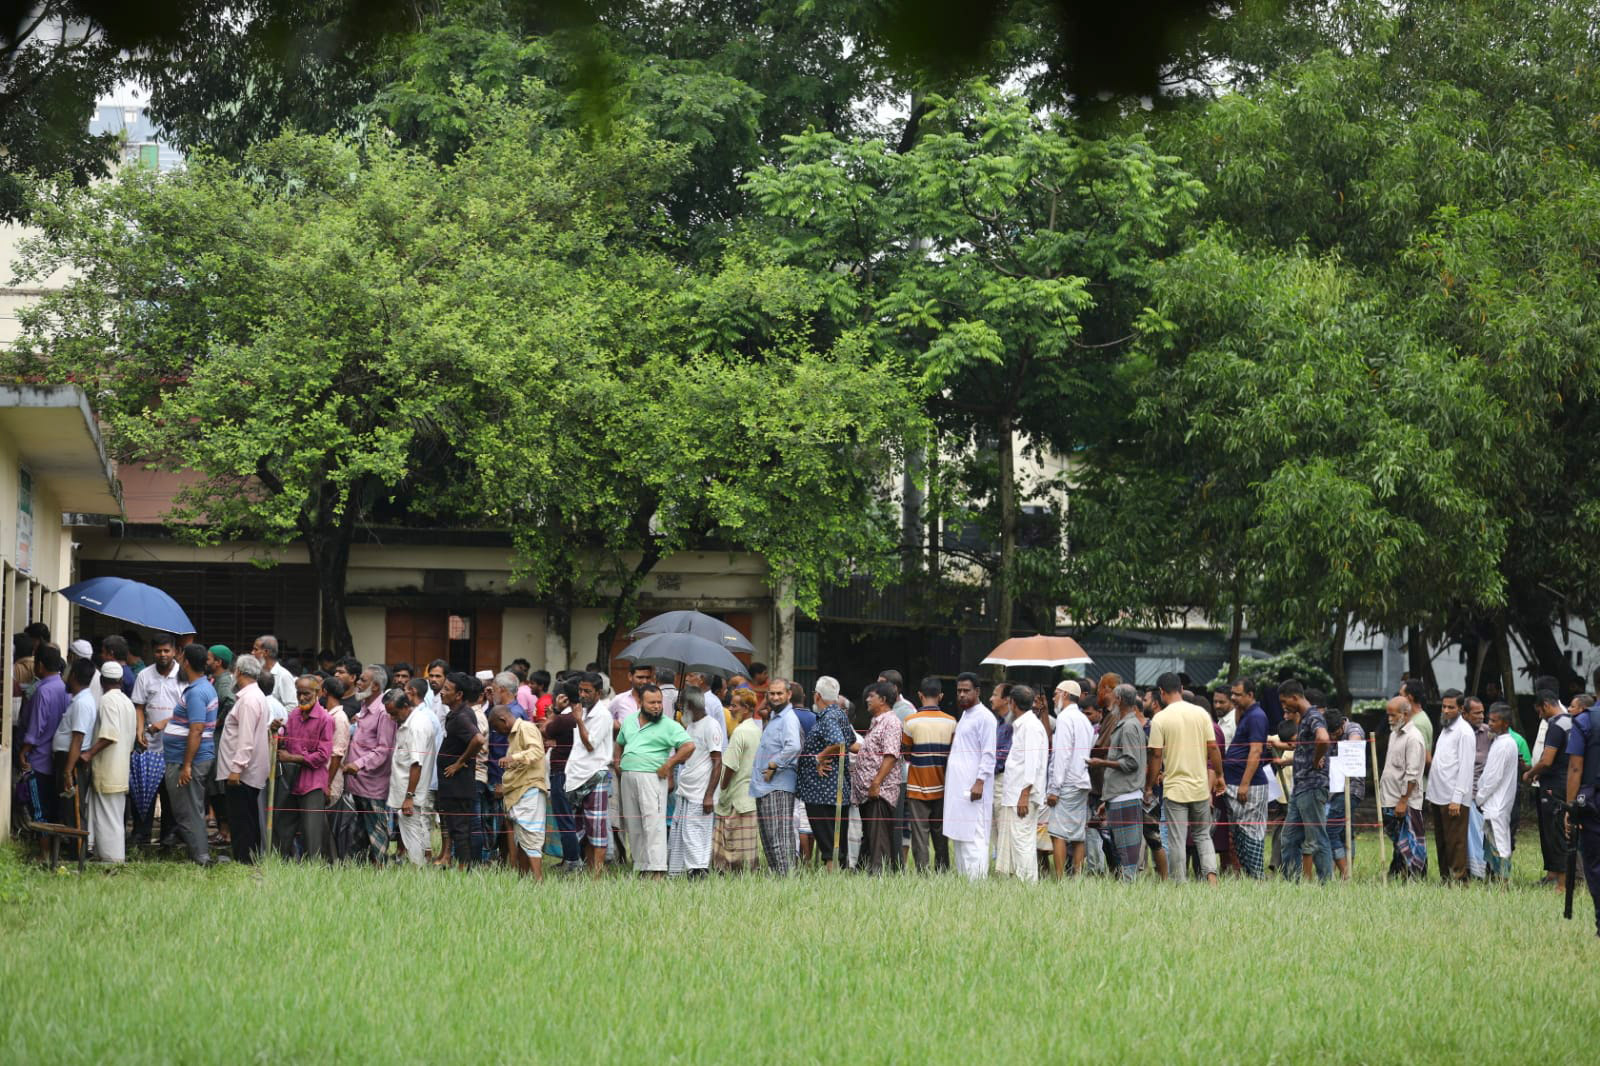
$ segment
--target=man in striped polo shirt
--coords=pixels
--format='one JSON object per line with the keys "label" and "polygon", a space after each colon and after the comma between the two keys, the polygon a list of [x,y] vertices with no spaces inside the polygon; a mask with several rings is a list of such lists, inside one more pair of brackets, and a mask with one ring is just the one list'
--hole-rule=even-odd
{"label": "man in striped polo shirt", "polygon": [[920,708],[902,722],[902,753],[907,766],[906,788],[908,825],[910,829],[912,857],[920,873],[928,868],[930,837],[932,842],[935,870],[949,869],[948,843],[942,831],[945,776],[957,723],[955,718],[941,710],[942,686],[937,677],[923,678],[918,690]]}

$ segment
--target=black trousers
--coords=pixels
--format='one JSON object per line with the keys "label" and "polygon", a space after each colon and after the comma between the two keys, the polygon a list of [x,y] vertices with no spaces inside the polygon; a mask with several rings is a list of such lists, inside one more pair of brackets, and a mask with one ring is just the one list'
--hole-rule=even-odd
{"label": "black trousers", "polygon": [[435,805],[443,827],[447,828],[451,842],[451,857],[457,865],[467,867],[476,863],[480,857],[484,841],[483,821],[480,814],[476,796],[449,798],[440,796]]}
{"label": "black trousers", "polygon": [[1548,875],[1565,874],[1567,860],[1568,842],[1563,826],[1563,819],[1560,802],[1549,790],[1538,789],[1536,794],[1539,832],[1544,869]]}
{"label": "black trousers", "polygon": [[261,849],[260,806],[261,789],[239,783],[228,783],[226,794],[228,817],[231,829],[232,853],[235,861],[247,864],[254,863]]}
{"label": "black trousers", "polygon": [[314,790],[303,794],[286,796],[287,803],[275,810],[273,831],[275,848],[284,859],[294,859],[294,841],[297,833],[303,835],[303,857],[309,859],[321,859],[326,847],[326,793],[322,790]]}
{"label": "black trousers", "polygon": [[[834,858],[834,844],[837,809],[833,803],[821,804],[805,803],[805,809],[815,843],[816,852],[825,864]],[[838,826],[840,859],[845,859],[848,854],[848,804],[844,809],[843,825]]]}
{"label": "black trousers", "polygon": [[878,873],[895,870],[899,865],[899,833],[895,806],[878,797],[870,797],[860,805],[863,835],[858,867],[870,873]]}

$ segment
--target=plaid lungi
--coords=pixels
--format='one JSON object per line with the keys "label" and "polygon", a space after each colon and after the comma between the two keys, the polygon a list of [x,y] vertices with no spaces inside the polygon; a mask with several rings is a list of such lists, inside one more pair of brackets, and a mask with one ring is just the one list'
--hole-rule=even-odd
{"label": "plaid lungi", "polygon": [[1420,802],[1409,807],[1404,816],[1397,815],[1393,808],[1385,808],[1383,813],[1386,833],[1394,844],[1395,855],[1399,859],[1402,873],[1413,878],[1425,877],[1427,870],[1427,852],[1425,840],[1425,820]]}
{"label": "plaid lungi", "polygon": [[721,872],[752,866],[756,855],[758,834],[756,813],[718,815],[713,835],[713,867]]}
{"label": "plaid lungi", "polygon": [[1126,882],[1136,879],[1142,859],[1144,834],[1142,796],[1129,799],[1108,802],[1106,808],[1106,822],[1111,831],[1113,844],[1112,862],[1117,866],[1120,878]]}
{"label": "plaid lungi", "polygon": [[1242,869],[1247,877],[1258,879],[1263,877],[1265,861],[1265,841],[1268,817],[1268,787],[1264,784],[1250,786],[1243,804],[1238,801],[1238,785],[1227,786],[1228,803],[1233,844]]}
{"label": "plaid lungi", "polygon": [[567,803],[572,810],[580,812],[582,821],[580,836],[590,845],[599,848],[605,848],[609,846],[611,829],[609,818],[609,777],[607,771],[599,771],[575,789],[566,792]]}
{"label": "plaid lungi", "polygon": [[382,801],[351,794],[351,799],[355,808],[356,829],[351,858],[377,863],[384,862],[389,836],[390,813]]}
{"label": "plaid lungi", "polygon": [[770,872],[781,876],[790,873],[795,863],[794,792],[775,790],[756,799],[760,839]]}

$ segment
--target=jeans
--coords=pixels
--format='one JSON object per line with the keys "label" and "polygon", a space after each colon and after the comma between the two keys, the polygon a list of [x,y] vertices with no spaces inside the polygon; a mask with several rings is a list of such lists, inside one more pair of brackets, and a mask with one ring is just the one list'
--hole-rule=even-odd
{"label": "jeans", "polygon": [[1311,854],[1318,881],[1328,881],[1332,875],[1332,854],[1326,823],[1329,794],[1327,787],[1298,790],[1291,796],[1282,831],[1282,850],[1281,871],[1284,877],[1291,880],[1299,880],[1302,872],[1298,856]]}
{"label": "jeans", "polygon": [[567,862],[582,862],[582,855],[577,830],[576,815],[565,797],[565,772],[552,770],[549,775],[550,787],[550,807],[557,826],[563,860]]}
{"label": "jeans", "polygon": [[182,763],[169,763],[165,769],[164,782],[170,802],[170,815],[192,861],[203,864],[209,861],[209,848],[205,817],[205,781],[213,765],[211,760],[192,763],[189,785],[179,785]]}

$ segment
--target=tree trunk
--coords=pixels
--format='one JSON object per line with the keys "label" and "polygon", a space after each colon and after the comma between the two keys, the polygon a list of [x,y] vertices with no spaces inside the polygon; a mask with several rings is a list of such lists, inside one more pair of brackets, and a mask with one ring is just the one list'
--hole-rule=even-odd
{"label": "tree trunk", "polygon": [[346,611],[346,591],[347,569],[351,545],[349,532],[342,527],[334,531],[313,533],[305,537],[309,557],[317,579],[319,591],[321,643],[338,657],[353,654],[354,648]]}
{"label": "tree trunk", "polygon": [[937,430],[930,430],[927,453],[928,473],[925,514],[926,534],[927,573],[935,584],[939,579],[940,557],[940,511],[942,504],[938,491],[939,457],[938,450],[939,442]]}
{"label": "tree trunk", "polygon": [[1522,619],[1517,622],[1516,628],[1524,637],[1534,660],[1535,676],[1550,675],[1558,680],[1557,696],[1564,694],[1572,683],[1581,681],[1581,677],[1569,663],[1547,620],[1532,621]]}
{"label": "tree trunk", "polygon": [[909,577],[920,571],[922,562],[921,546],[925,497],[922,485],[928,460],[927,452],[920,448],[913,448],[906,456],[905,469],[902,479],[902,573]]}
{"label": "tree trunk", "polygon": [[1228,654],[1230,682],[1240,677],[1240,661],[1244,612],[1239,586],[1236,581],[1234,592],[1234,598]]}
{"label": "tree trunk", "polygon": [[1016,548],[1016,511],[1017,507],[1014,464],[1014,426],[1011,413],[1007,411],[998,416],[997,423],[999,458],[998,500],[1000,513],[1000,558],[998,572],[996,635],[998,643],[1010,638],[1013,626],[1014,601],[1013,572]]}
{"label": "tree trunk", "polygon": [[1469,688],[1469,694],[1475,696],[1481,696],[1481,686],[1483,673],[1486,661],[1490,648],[1490,641],[1480,636],[1477,641],[1473,667]]}
{"label": "tree trunk", "polygon": [[1341,611],[1333,633],[1330,658],[1331,673],[1335,689],[1333,696],[1335,705],[1348,715],[1351,705],[1351,698],[1348,685],[1345,657],[1345,645],[1348,628],[1348,617],[1345,612]]}
{"label": "tree trunk", "polygon": [[1429,699],[1438,699],[1438,685],[1427,640],[1422,627],[1414,624],[1410,629],[1408,640],[1408,665],[1411,678],[1422,683]]}
{"label": "tree trunk", "polygon": [[1501,680],[1504,700],[1516,709],[1516,674],[1511,653],[1508,625],[1502,617],[1495,622],[1495,653]]}
{"label": "tree trunk", "polygon": [[662,556],[661,548],[653,541],[643,550],[639,561],[622,579],[618,593],[613,602],[606,626],[599,635],[596,647],[596,660],[600,665],[600,673],[609,673],[611,649],[617,633],[621,631],[624,620],[631,612],[638,589]]}

